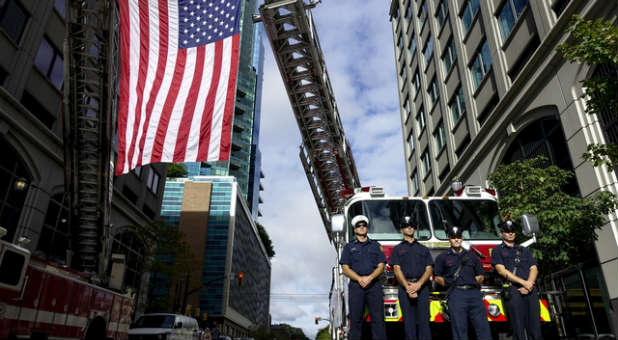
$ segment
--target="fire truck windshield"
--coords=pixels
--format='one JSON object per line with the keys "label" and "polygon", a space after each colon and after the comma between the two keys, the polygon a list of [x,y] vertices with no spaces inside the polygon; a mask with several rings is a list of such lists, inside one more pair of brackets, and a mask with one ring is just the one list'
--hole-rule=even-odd
{"label": "fire truck windshield", "polygon": [[[407,199],[409,200],[393,199],[386,199],[376,200],[374,199],[355,202],[349,208],[347,214],[348,224],[355,215],[364,215],[368,217],[369,221],[369,226],[368,235],[371,239],[380,240],[402,240],[402,235],[399,228],[400,222],[403,216],[410,216],[417,225],[415,232],[415,238],[421,240],[427,240],[431,238],[431,233],[428,221],[425,204],[421,200]],[[348,225],[348,229],[350,233],[350,240],[354,237],[352,225]]]}
{"label": "fire truck windshield", "polygon": [[500,217],[498,211],[497,203],[493,200],[471,199],[434,199],[429,202],[430,213],[435,235],[438,239],[447,239],[445,228],[449,226],[459,226],[464,228],[463,236],[464,240],[468,239],[473,240],[500,240],[500,234],[499,229]]}

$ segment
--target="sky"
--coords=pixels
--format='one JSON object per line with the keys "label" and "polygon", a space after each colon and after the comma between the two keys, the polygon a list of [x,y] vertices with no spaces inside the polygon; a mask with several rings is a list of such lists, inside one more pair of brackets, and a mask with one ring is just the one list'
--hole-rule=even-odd
{"label": "sky", "polygon": [[[284,323],[301,328],[308,337],[313,339],[318,329],[327,326],[327,321],[314,325],[314,317],[328,317],[328,294],[331,283],[331,270],[335,263],[335,251],[328,239],[298,155],[301,136],[268,41],[264,35],[265,50],[263,94],[261,119],[260,146],[262,153],[262,168],[264,173],[261,210],[263,214],[259,221],[264,225],[272,240],[276,254],[272,261],[270,312],[273,324]],[[407,195],[402,134],[400,119],[392,31],[388,15],[389,1],[324,0],[312,10],[328,71],[346,135],[350,141],[361,184],[383,186],[389,195]]]}

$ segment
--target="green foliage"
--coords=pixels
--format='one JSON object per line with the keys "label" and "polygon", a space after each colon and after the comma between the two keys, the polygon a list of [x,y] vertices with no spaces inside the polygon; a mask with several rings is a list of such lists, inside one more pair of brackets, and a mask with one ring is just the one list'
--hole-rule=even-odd
{"label": "green foliage", "polygon": [[186,167],[183,163],[169,163],[168,166],[167,177],[173,178],[180,177],[185,177],[188,173]]}
{"label": "green foliage", "polygon": [[327,340],[331,339],[330,333],[329,326],[326,326],[326,327],[319,329],[316,335],[315,339],[318,340]]}
{"label": "green foliage", "polygon": [[[158,279],[150,283],[149,290],[163,289],[167,289],[171,291],[171,284],[186,279],[187,273],[191,273],[201,267],[201,261],[198,261],[191,248],[187,243],[184,234],[176,227],[159,220],[157,220],[148,225],[137,228],[138,234],[146,248],[148,261],[143,264],[145,271],[153,273]],[[168,298],[156,299],[147,302],[146,311],[161,312],[174,312],[172,305],[172,301]],[[189,287],[190,290],[197,287]]]}
{"label": "green foliage", "polygon": [[548,274],[591,257],[589,252],[596,237],[595,231],[607,222],[605,215],[616,209],[616,198],[611,192],[602,191],[592,197],[583,198],[570,196],[560,190],[574,174],[553,165],[546,167],[547,159],[542,156],[501,166],[489,177],[490,184],[500,192],[499,206],[502,216],[518,222],[522,214],[535,214],[539,221],[541,233],[537,238],[538,242],[532,251],[539,264],[542,273]]}
{"label": "green foliage", "polygon": [[304,333],[302,329],[291,326],[287,324],[280,324],[276,325],[272,325],[269,331],[266,327],[261,327],[251,331],[249,336],[257,340],[270,340],[274,339],[283,340],[309,340]]}
{"label": "green foliage", "polygon": [[[575,15],[572,19],[567,33],[571,35],[567,42],[558,46],[557,51],[561,53],[565,59],[571,62],[576,62],[592,66],[599,65],[606,65],[613,71],[601,76],[595,76],[581,82],[585,90],[586,111],[589,114],[605,114],[618,115],[618,26],[614,25],[608,20],[597,19],[593,20],[587,20]],[[618,151],[615,145],[611,144],[604,145],[600,144],[590,144],[582,157],[596,166],[607,165],[610,169],[618,166]]]}
{"label": "green foliage", "polygon": [[273,245],[271,240],[267,232],[263,226],[260,223],[256,222],[257,227],[260,237],[261,241],[265,248],[268,256],[270,258],[274,257],[276,253],[275,253]]}

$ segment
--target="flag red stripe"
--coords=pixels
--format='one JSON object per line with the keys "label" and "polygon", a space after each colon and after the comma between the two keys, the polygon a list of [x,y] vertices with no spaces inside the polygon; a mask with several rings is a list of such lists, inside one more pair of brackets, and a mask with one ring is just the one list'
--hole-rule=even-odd
{"label": "flag red stripe", "polygon": [[120,37],[121,67],[120,88],[118,108],[118,131],[117,135],[118,141],[118,152],[116,166],[116,175],[120,175],[124,172],[125,148],[126,143],[125,139],[125,135],[127,120],[129,97],[129,75],[130,71],[129,67],[130,35],[129,10],[127,1],[119,1],[120,21]]}
{"label": "flag red stripe", "polygon": [[233,35],[232,43],[231,62],[227,93],[226,94],[226,101],[223,120],[220,147],[219,160],[224,161],[228,160],[229,158],[231,146],[231,130],[233,122],[233,114],[235,103],[236,77],[238,71],[239,51],[239,34]]}
{"label": "flag red stripe", "polygon": [[153,163],[160,162],[164,147],[165,140],[170,119],[178,94],[183,77],[186,63],[187,49],[179,49],[176,60],[173,78],[163,109],[159,122],[154,143],[150,162]]}
{"label": "flag red stripe", "polygon": [[141,0],[139,4],[140,36],[140,47],[139,70],[136,92],[137,96],[136,104],[134,109],[135,115],[132,138],[129,150],[128,161],[130,167],[133,163],[133,158],[135,150],[135,146],[136,140],[140,126],[140,122],[142,114],[142,104],[144,97],[144,90],[149,60],[150,40],[149,33],[150,29],[149,24],[149,2]]}
{"label": "flag red stripe", "polygon": [[159,14],[159,53],[156,73],[150,95],[146,107],[146,115],[142,134],[139,145],[139,155],[137,161],[136,167],[142,166],[142,159],[145,140],[150,122],[151,117],[154,104],[159,92],[163,78],[167,59],[169,28],[168,7],[167,0],[159,0],[158,8]]}
{"label": "flag red stripe", "polygon": [[197,53],[193,78],[189,93],[185,103],[183,114],[179,128],[173,159],[174,162],[181,162],[185,161],[186,148],[196,104],[202,80],[202,75],[204,67],[205,53],[205,46],[200,46],[195,49],[197,49]]}
{"label": "flag red stripe", "polygon": [[200,133],[200,140],[198,152],[198,160],[206,160],[208,155],[211,133],[212,119],[214,107],[214,103],[216,96],[216,92],[220,78],[222,65],[223,49],[223,40],[220,40],[215,43],[215,52],[212,78],[202,118]]}

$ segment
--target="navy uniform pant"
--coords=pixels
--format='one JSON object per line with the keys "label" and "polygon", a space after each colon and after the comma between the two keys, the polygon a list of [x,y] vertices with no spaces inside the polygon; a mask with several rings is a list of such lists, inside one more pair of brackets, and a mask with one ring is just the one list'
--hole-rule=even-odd
{"label": "navy uniform pant", "polygon": [[507,311],[507,317],[509,320],[513,329],[513,340],[537,340],[542,339],[540,324],[540,308],[538,294],[536,288],[528,294],[522,295],[515,286],[511,285],[511,299],[505,303]]}
{"label": "navy uniform pant", "polygon": [[371,320],[372,340],[386,340],[386,334],[384,316],[384,306],[382,286],[377,279],[366,288],[362,288],[356,281],[350,281],[349,286],[349,309],[350,327],[349,340],[357,340],[361,339],[361,331],[363,320],[363,314],[365,305],[369,306],[368,307]]}
{"label": "navy uniform pant", "polygon": [[418,292],[418,298],[410,298],[403,286],[399,286],[398,297],[403,316],[405,335],[405,340],[414,340],[418,339],[425,340],[431,340],[431,332],[429,322],[430,317],[429,312],[429,289],[427,284]]}
{"label": "navy uniform pant", "polygon": [[450,313],[452,334],[454,340],[468,340],[468,319],[471,322],[476,334],[477,340],[486,340],[491,339],[491,333],[489,325],[488,318],[482,295],[480,291],[476,289],[471,289],[465,290],[458,288],[454,288],[448,299],[448,306]]}

